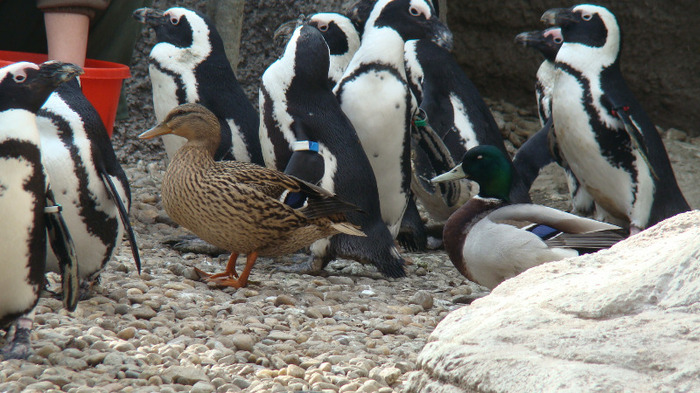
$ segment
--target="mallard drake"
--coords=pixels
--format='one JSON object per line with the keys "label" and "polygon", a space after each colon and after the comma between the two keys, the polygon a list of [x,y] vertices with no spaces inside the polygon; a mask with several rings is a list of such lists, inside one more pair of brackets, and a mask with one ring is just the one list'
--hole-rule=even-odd
{"label": "mallard drake", "polygon": [[537,265],[609,247],[624,238],[622,229],[617,226],[578,216],[545,206],[534,204],[510,204],[509,199],[512,170],[509,162],[499,149],[488,145],[480,145],[467,151],[461,163],[450,171],[431,180],[437,182],[466,178],[479,184],[479,193],[449,217],[443,231],[443,243],[450,259],[460,273],[472,281],[492,289],[503,281]]}
{"label": "mallard drake", "polygon": [[[184,104],[173,109],[159,125],[141,134],[139,138],[146,139],[161,135],[172,134],[187,138],[187,143],[178,150],[169,164],[162,181],[162,200],[165,210],[172,219],[204,240],[231,253],[225,272],[211,275],[198,271],[208,280],[223,286],[242,287],[246,285],[249,274],[258,256],[277,256],[287,254],[307,246],[316,240],[340,233],[361,236],[365,234],[345,220],[344,212],[356,210],[355,206],[338,199],[335,195],[319,187],[275,170],[249,163],[233,161],[214,161],[214,155],[220,142],[219,122],[213,113],[199,104]],[[234,264],[239,254],[247,254],[247,262],[239,278]]]}

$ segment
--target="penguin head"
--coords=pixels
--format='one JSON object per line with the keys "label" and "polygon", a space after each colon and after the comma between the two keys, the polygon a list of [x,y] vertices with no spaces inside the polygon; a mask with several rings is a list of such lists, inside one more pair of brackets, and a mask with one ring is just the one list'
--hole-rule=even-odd
{"label": "penguin head", "polygon": [[213,28],[209,19],[199,12],[179,7],[173,7],[164,12],[150,8],[141,8],[134,11],[133,16],[136,20],[153,28],[156,34],[157,44],[153,47],[150,56],[162,62],[169,58],[182,58],[182,56],[177,56],[173,54],[186,49],[196,63],[203,61],[212,51],[212,47],[217,47],[219,43],[223,51],[223,44],[220,37]]}
{"label": "penguin head", "polygon": [[[614,15],[605,7],[587,4],[583,4],[568,8],[562,8],[547,10],[540,19],[549,26],[560,26],[564,42],[561,52],[567,47],[572,48],[585,57],[594,56],[599,59],[595,60],[605,65],[613,64],[617,59],[620,50],[621,34],[618,23]],[[590,52],[595,51],[595,55]],[[588,51],[581,50],[588,49]]]}
{"label": "penguin head", "polygon": [[453,39],[452,34],[446,26],[439,20],[433,4],[430,0],[379,0],[375,4],[365,25],[365,29],[371,28],[390,28],[396,31],[402,37],[404,41],[427,38],[448,50],[452,48]]}
{"label": "penguin head", "polygon": [[526,32],[516,35],[515,42],[524,46],[533,48],[537,50],[549,61],[554,62],[557,54],[563,42],[563,38],[560,27],[551,27],[546,30]]}
{"label": "penguin head", "polygon": [[155,127],[148,130],[139,135],[139,139],[150,139],[157,136],[171,134],[180,136],[186,138],[189,144],[194,144],[203,146],[211,152],[212,156],[215,154],[221,139],[220,124],[218,119],[210,110],[199,104],[188,103],[178,106],[171,110],[163,121]]}
{"label": "penguin head", "polygon": [[340,56],[348,54],[351,56],[356,52],[360,44],[360,35],[350,19],[342,14],[334,13],[319,13],[312,15],[309,19],[308,24],[317,28],[323,36],[330,50],[331,56]]}
{"label": "penguin head", "polygon": [[9,65],[0,69],[0,110],[13,109],[25,109],[35,114],[56,88],[60,85],[83,73],[81,68],[73,64],[56,61],[48,61],[39,65],[28,62],[20,62]]}
{"label": "penguin head", "polygon": [[[377,0],[358,0],[347,9],[346,13],[358,32],[359,35],[362,35],[366,21],[368,20],[371,12]],[[435,15],[439,17],[439,1],[435,0],[429,0],[434,9]]]}

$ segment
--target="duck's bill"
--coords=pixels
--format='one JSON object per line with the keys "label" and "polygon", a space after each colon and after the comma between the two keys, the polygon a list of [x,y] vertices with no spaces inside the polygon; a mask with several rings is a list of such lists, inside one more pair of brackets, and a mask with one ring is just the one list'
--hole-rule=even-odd
{"label": "duck's bill", "polygon": [[157,136],[169,134],[172,132],[169,128],[162,125],[158,125],[142,133],[137,137],[140,139],[149,139],[153,138]]}
{"label": "duck's bill", "polygon": [[436,183],[459,180],[468,177],[463,170],[461,165],[462,164],[458,165],[448,172],[441,175],[435,177],[431,179],[431,183]]}

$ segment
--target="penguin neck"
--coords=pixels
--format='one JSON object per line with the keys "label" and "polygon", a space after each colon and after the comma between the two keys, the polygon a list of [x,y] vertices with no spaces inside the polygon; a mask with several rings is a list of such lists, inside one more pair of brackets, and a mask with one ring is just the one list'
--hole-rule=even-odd
{"label": "penguin neck", "polygon": [[39,145],[40,142],[39,133],[36,123],[36,114],[32,112],[22,109],[11,109],[0,113],[0,124],[2,124],[2,129],[0,132],[0,143],[4,142],[10,139],[33,143]]}
{"label": "penguin neck", "polygon": [[379,28],[372,26],[368,26],[365,31],[362,38],[362,43],[352,60],[348,69],[354,69],[363,64],[378,63],[390,65],[397,69],[405,79],[404,54],[404,41],[400,34],[393,29],[386,27]]}
{"label": "penguin neck", "polygon": [[601,47],[593,47],[578,43],[565,43],[560,49],[556,58],[556,63],[562,63],[584,73],[594,72],[598,72],[603,69],[612,66],[618,62],[618,58],[620,47],[619,34],[617,35],[611,32],[605,44]]}

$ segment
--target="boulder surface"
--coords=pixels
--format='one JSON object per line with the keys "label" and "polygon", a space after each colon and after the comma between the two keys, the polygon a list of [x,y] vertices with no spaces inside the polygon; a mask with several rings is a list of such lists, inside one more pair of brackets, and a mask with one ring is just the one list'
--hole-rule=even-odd
{"label": "boulder surface", "polygon": [[491,294],[449,314],[435,329],[419,356],[419,370],[410,375],[407,392],[467,392],[700,392],[700,211],[692,211],[671,218],[604,251],[598,253],[546,264],[533,268],[495,288]]}

